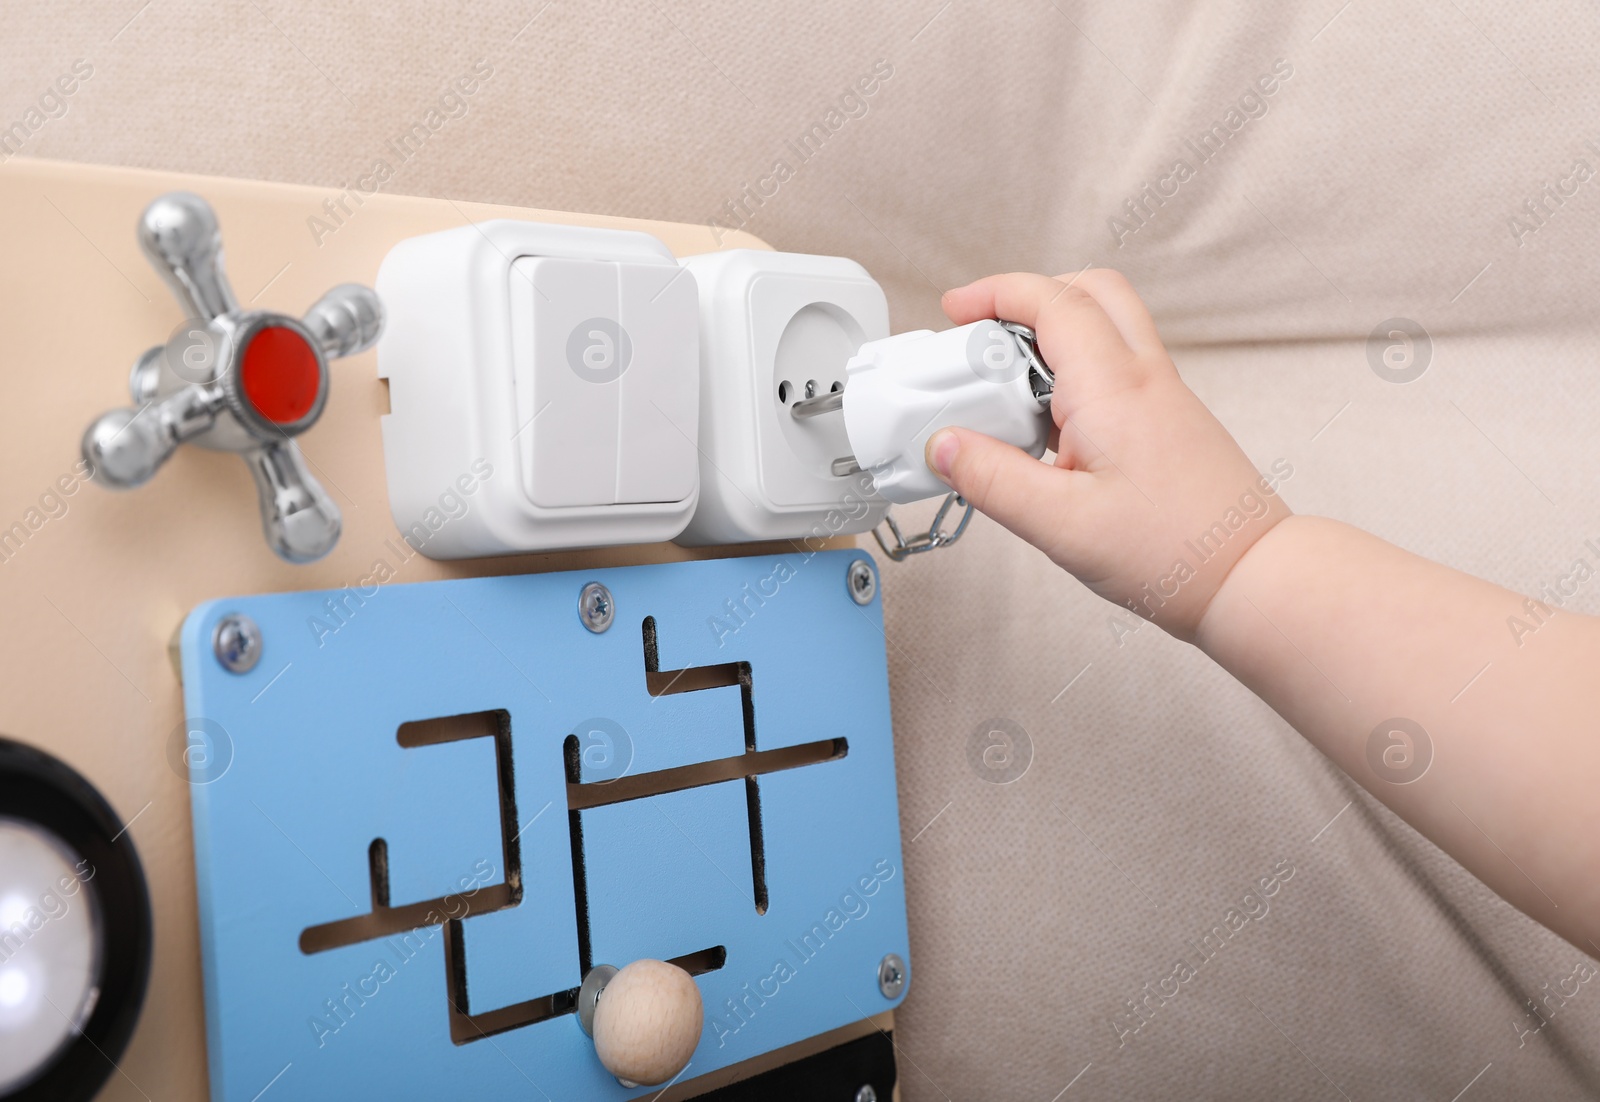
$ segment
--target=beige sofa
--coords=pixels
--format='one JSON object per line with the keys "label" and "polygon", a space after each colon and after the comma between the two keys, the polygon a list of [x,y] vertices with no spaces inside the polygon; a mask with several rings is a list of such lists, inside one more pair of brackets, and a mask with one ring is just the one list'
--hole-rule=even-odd
{"label": "beige sofa", "polygon": [[[6,11],[0,111],[41,118],[4,152],[317,184],[332,196],[387,157],[391,191],[741,227],[786,250],[851,255],[886,286],[896,330],[940,325],[937,292],[994,270],[1120,267],[1147,298],[1186,376],[1263,467],[1284,459],[1294,472],[1280,490],[1295,509],[1347,519],[1413,550],[1530,593],[1561,580],[1600,543],[1596,297],[1600,239],[1600,16],[1572,0],[1529,7],[1497,0],[1414,3],[1009,3],[625,4],[322,5],[296,0],[227,5],[84,1]],[[905,1098],[1584,1098],[1600,1093],[1600,989],[1573,979],[1586,957],[1499,901],[1335,770],[1280,719],[1196,652],[1147,628],[1136,632],[1031,549],[980,517],[956,548],[884,569],[913,951],[913,991],[896,1028]],[[996,718],[1020,725],[1032,746],[1025,773],[1008,784],[969,757],[969,743]],[[389,142],[431,108],[447,120],[404,159]],[[1427,334],[1382,359],[1398,317]],[[470,97],[440,98],[484,61],[491,72]],[[1600,613],[1600,582],[1589,581],[1566,607]],[[1406,384],[1382,376],[1408,354],[1427,368]],[[48,92],[72,72],[72,95]]]}

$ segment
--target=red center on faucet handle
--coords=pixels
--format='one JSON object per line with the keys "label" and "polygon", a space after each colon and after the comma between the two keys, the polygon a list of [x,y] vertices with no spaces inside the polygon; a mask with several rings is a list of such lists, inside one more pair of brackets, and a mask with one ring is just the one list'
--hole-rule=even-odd
{"label": "red center on faucet handle", "polygon": [[244,396],[261,416],[275,424],[291,424],[301,420],[316,406],[321,384],[321,366],[315,351],[300,333],[283,325],[268,325],[258,330],[251,338],[244,351],[240,378]]}

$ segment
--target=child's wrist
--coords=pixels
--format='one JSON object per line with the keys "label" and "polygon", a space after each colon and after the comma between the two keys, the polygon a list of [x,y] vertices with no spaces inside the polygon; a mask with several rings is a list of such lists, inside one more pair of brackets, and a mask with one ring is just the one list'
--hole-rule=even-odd
{"label": "child's wrist", "polygon": [[1203,651],[1211,653],[1216,642],[1230,631],[1232,618],[1248,601],[1248,597],[1242,602],[1234,599],[1234,591],[1242,588],[1247,578],[1270,569],[1270,561],[1276,557],[1278,548],[1285,543],[1285,538],[1316,518],[1297,516],[1283,506],[1267,516],[1269,521],[1233,561],[1211,591],[1199,611],[1187,640]]}

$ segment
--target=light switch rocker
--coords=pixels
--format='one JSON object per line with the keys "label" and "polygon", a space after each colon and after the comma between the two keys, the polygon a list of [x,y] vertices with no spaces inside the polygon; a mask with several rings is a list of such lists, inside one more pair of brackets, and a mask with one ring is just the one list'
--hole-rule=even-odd
{"label": "light switch rocker", "polygon": [[328,359],[356,354],[375,343],[383,326],[383,309],[374,291],[351,283],[332,288],[300,320],[268,311],[242,311],[224,272],[219,227],[210,205],[193,193],[175,192],[157,198],[139,221],[139,241],[150,262],[160,271],[190,320],[169,343],[149,349],[136,361],[129,380],[133,406],[111,410],[89,426],[81,447],[97,481],[112,488],[131,488],[147,482],[182,442],[239,454],[246,460],[258,489],[264,535],[273,552],[289,562],[302,563],[322,558],[336,543],[341,529],[340,511],[308,471],[293,438],[317,423],[329,390]]}

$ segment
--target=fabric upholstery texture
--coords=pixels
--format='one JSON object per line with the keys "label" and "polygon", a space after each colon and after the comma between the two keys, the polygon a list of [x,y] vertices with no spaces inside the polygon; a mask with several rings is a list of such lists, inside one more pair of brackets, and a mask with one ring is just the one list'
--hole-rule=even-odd
{"label": "fabric upholstery texture", "polygon": [[[392,191],[740,227],[782,249],[853,256],[886,286],[895,329],[939,327],[938,292],[992,271],[1120,267],[1146,298],[1186,377],[1263,468],[1282,458],[1294,469],[1280,490],[1297,511],[1327,514],[1500,584],[1535,593],[1600,547],[1596,293],[1600,215],[1600,16],[1574,0],[1527,6],[1500,0],[1278,3],[908,2],[748,6],[724,2],[364,4],[73,0],[1,11],[0,123],[22,117],[81,58],[93,71],[23,143],[23,154],[325,185],[330,196],[386,158]],[[882,562],[913,946],[913,988],[896,1030],[905,1099],[1258,1098],[1579,1098],[1600,1095],[1600,990],[1584,987],[1543,1024],[1528,1011],[1585,957],[1507,906],[1341,775],[1270,710],[1194,650],[1147,628],[1129,635],[1110,607],[982,517],[957,548],[901,564]],[[1368,337],[1396,316],[1422,327],[1428,370],[1402,386],[1379,377]],[[1026,730],[1032,755],[1021,779],[999,785],[968,754],[998,718]],[[409,159],[395,157],[388,142],[435,107],[448,118]],[[493,72],[470,96],[443,99],[483,58]],[[1600,581],[1587,582],[1566,607],[1600,613]],[[1194,972],[1164,1003],[1158,987],[1183,959]]]}

